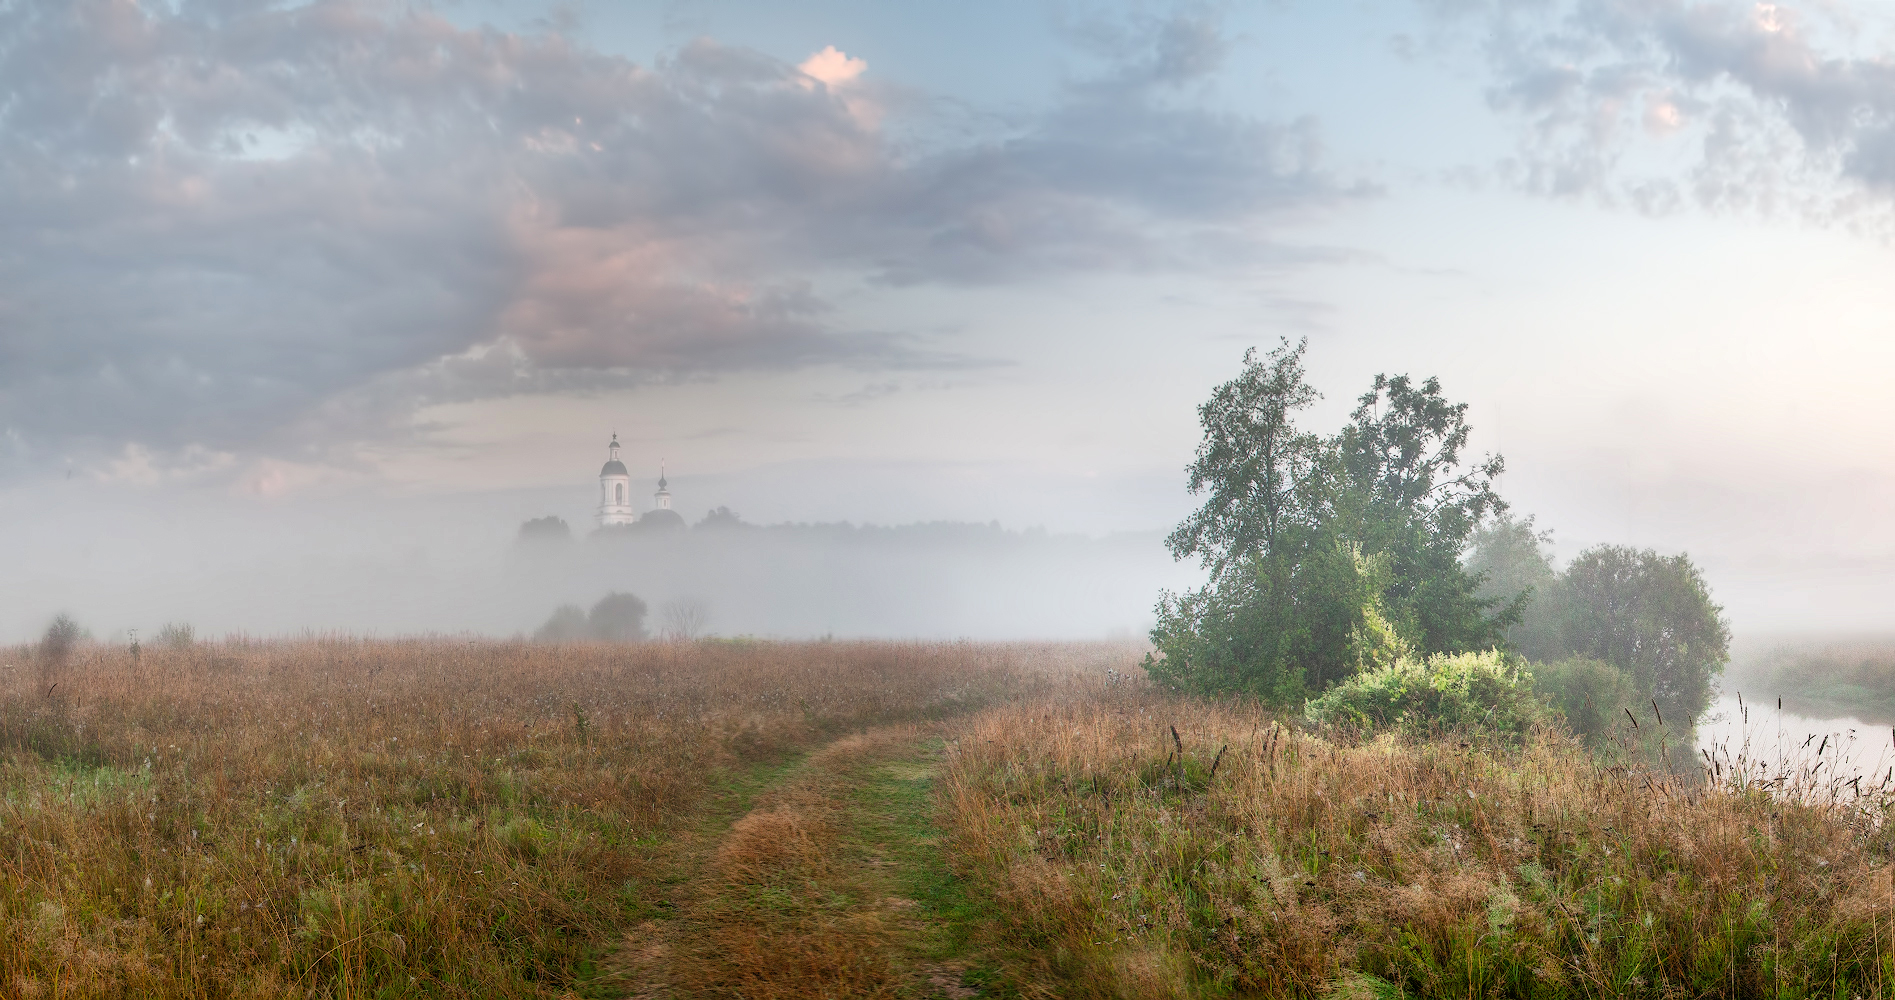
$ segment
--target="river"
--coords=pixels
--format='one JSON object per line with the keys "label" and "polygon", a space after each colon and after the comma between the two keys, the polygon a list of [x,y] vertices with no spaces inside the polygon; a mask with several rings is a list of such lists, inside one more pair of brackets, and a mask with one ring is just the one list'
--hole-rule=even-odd
{"label": "river", "polygon": [[1779,710],[1777,697],[1755,698],[1729,690],[1722,694],[1698,724],[1698,746],[1727,762],[1743,753],[1751,762],[1767,762],[1772,776],[1787,764],[1792,770],[1826,761],[1830,773],[1846,780],[1859,774],[1865,777],[1861,787],[1866,791],[1871,775],[1878,786],[1895,769],[1895,727],[1845,714],[1803,714],[1787,708]]}

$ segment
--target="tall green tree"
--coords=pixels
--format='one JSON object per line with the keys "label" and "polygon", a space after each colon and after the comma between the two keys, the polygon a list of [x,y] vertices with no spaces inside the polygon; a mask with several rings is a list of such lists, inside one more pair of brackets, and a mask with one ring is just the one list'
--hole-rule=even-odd
{"label": "tall green tree", "polygon": [[1472,430],[1466,418],[1468,404],[1448,402],[1434,377],[1417,385],[1406,375],[1377,376],[1335,443],[1341,473],[1333,517],[1371,554],[1387,554],[1393,583],[1384,597],[1391,611],[1428,652],[1465,652],[1492,647],[1519,615],[1519,609],[1479,594],[1480,580],[1460,560],[1483,517],[1507,510],[1493,483],[1504,468],[1504,459],[1492,454],[1467,464],[1462,461]]}
{"label": "tall green tree", "polygon": [[1192,464],[1187,469],[1189,491],[1206,499],[1165,541],[1175,559],[1198,556],[1216,578],[1247,557],[1270,558],[1296,542],[1283,537],[1307,526],[1308,480],[1322,456],[1322,441],[1297,427],[1294,416],[1321,397],[1307,382],[1302,359],[1307,347],[1306,338],[1292,347],[1286,340],[1261,360],[1253,347],[1244,355],[1244,369],[1238,377],[1217,387],[1197,411],[1205,434]]}
{"label": "tall green tree", "polygon": [[1328,663],[1339,660],[1357,613],[1347,606],[1359,592],[1353,561],[1346,563],[1332,544],[1325,547],[1313,514],[1312,489],[1324,464],[1324,441],[1296,425],[1296,415],[1320,398],[1307,382],[1303,361],[1307,340],[1292,345],[1286,340],[1262,358],[1250,349],[1239,376],[1217,387],[1197,412],[1205,434],[1187,472],[1189,491],[1206,499],[1166,540],[1174,558],[1198,557],[1212,575],[1205,589],[1161,597],[1153,639],[1163,657],[1147,660],[1154,678],[1170,686],[1209,691],[1242,691],[1274,700],[1290,700],[1308,683],[1320,683]]}
{"label": "tall green tree", "polygon": [[1560,581],[1549,550],[1552,540],[1551,531],[1538,529],[1532,516],[1519,520],[1504,512],[1487,520],[1474,531],[1465,563],[1469,574],[1480,580],[1475,596],[1495,601],[1497,607],[1519,614],[1518,622],[1506,628],[1503,637],[1508,645],[1532,661],[1551,662],[1567,655],[1558,614]]}
{"label": "tall green tree", "polygon": [[1714,602],[1701,572],[1686,555],[1662,556],[1651,550],[1601,544],[1579,554],[1562,576],[1562,644],[1573,654],[1611,663],[1627,673],[1644,697],[1655,700],[1669,722],[1688,727],[1710,706],[1713,679],[1728,662],[1730,631],[1721,607]]}
{"label": "tall green tree", "polygon": [[1212,575],[1206,588],[1161,598],[1148,668],[1162,684],[1200,690],[1239,690],[1284,701],[1409,653],[1459,652],[1491,643],[1501,627],[1459,559],[1472,527],[1486,512],[1502,507],[1490,484],[1500,462],[1493,457],[1468,470],[1460,466],[1468,434],[1464,405],[1446,402],[1437,382],[1379,377],[1342,433],[1325,438],[1298,427],[1295,417],[1320,397],[1307,382],[1302,360],[1306,345],[1285,342],[1265,356],[1248,351],[1240,376],[1218,387],[1198,412],[1205,434],[1188,472],[1189,489],[1205,502],[1166,539],[1175,558],[1199,557]]}

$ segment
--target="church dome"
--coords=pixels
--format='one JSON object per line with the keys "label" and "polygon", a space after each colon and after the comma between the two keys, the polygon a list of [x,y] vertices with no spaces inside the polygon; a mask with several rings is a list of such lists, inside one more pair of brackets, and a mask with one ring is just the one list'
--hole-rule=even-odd
{"label": "church dome", "polygon": [[683,529],[687,527],[685,520],[676,511],[664,508],[648,511],[639,518],[640,528],[665,529]]}
{"label": "church dome", "polygon": [[600,473],[601,477],[608,476],[629,476],[628,470],[622,462],[616,459],[612,459],[605,463]]}

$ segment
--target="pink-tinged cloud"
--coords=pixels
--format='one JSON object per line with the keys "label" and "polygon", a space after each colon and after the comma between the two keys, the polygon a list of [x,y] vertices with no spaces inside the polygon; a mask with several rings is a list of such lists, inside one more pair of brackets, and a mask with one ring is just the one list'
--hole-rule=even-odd
{"label": "pink-tinged cloud", "polygon": [[[1028,281],[1053,272],[1196,266],[1209,245],[1221,267],[1270,250],[1257,236],[1276,215],[1348,196],[1321,169],[1307,124],[1279,125],[1201,110],[1167,89],[1204,66],[1202,25],[1168,42],[1161,75],[1141,64],[1075,85],[1044,112],[985,135],[946,133],[925,144],[896,143],[881,125],[891,106],[864,74],[866,62],[829,46],[799,65],[701,39],[648,66],[594,52],[557,33],[526,35],[462,28],[423,9],[357,0],[177,7],[85,0],[0,7],[0,242],[0,417],[15,464],[86,443],[113,454],[131,442],[165,455],[190,447],[302,459],[330,442],[386,433],[420,402],[660,376],[834,363],[888,369],[969,362],[899,331],[851,331],[815,289],[818,275],[903,283]],[[904,104],[906,136],[927,133],[929,104]]]}
{"label": "pink-tinged cloud", "polygon": [[[1525,186],[1557,195],[1595,195],[1666,207],[1692,202],[1718,209],[1803,212],[1827,220],[1844,213],[1862,219],[1864,207],[1886,217],[1895,191],[1895,60],[1889,53],[1849,51],[1851,28],[1824,24],[1839,11],[1831,5],[1731,2],[1563,3],[1455,5],[1457,18],[1475,10],[1496,75],[1490,94],[1493,104],[1528,125],[1520,158]],[[1684,170],[1637,166],[1640,136],[1681,146]]]}
{"label": "pink-tinged cloud", "polygon": [[802,73],[831,87],[837,87],[855,80],[867,70],[867,62],[863,59],[850,57],[831,45],[812,55],[797,67]]}

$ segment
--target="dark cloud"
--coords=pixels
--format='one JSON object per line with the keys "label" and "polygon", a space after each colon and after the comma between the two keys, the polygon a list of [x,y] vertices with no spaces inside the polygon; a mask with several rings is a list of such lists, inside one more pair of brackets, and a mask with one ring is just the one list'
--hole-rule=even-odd
{"label": "dark cloud", "polygon": [[296,452],[382,431],[421,401],[578,387],[605,380],[840,363],[887,370],[967,363],[909,334],[851,332],[816,288],[825,277],[900,283],[1011,281],[1075,269],[1180,267],[1216,246],[1221,262],[1270,253],[1260,223],[1347,195],[1324,174],[1310,124],[1272,124],[1206,110],[1187,89],[1216,67],[1223,45],[1214,21],[1178,17],[1122,44],[1108,72],[1072,84],[1047,111],[966,137],[933,132],[936,104],[868,77],[819,79],[760,53],[697,40],[650,67],[590,51],[551,27],[537,36],[464,29],[425,9],[333,0],[305,4],[185,0],[171,8],[110,0],[0,6],[0,415],[16,466],[70,447]]}
{"label": "dark cloud", "polygon": [[1693,202],[1710,208],[1799,213],[1860,221],[1865,208],[1884,215],[1895,188],[1895,63],[1885,51],[1859,51],[1861,34],[1837,4],[1800,8],[1792,4],[1664,0],[1559,0],[1541,3],[1438,3],[1433,6],[1451,18],[1480,25],[1496,78],[1489,95],[1493,105],[1530,125],[1530,137],[1516,166],[1516,178],[1532,189],[1556,195],[1599,195],[1658,212]]}

